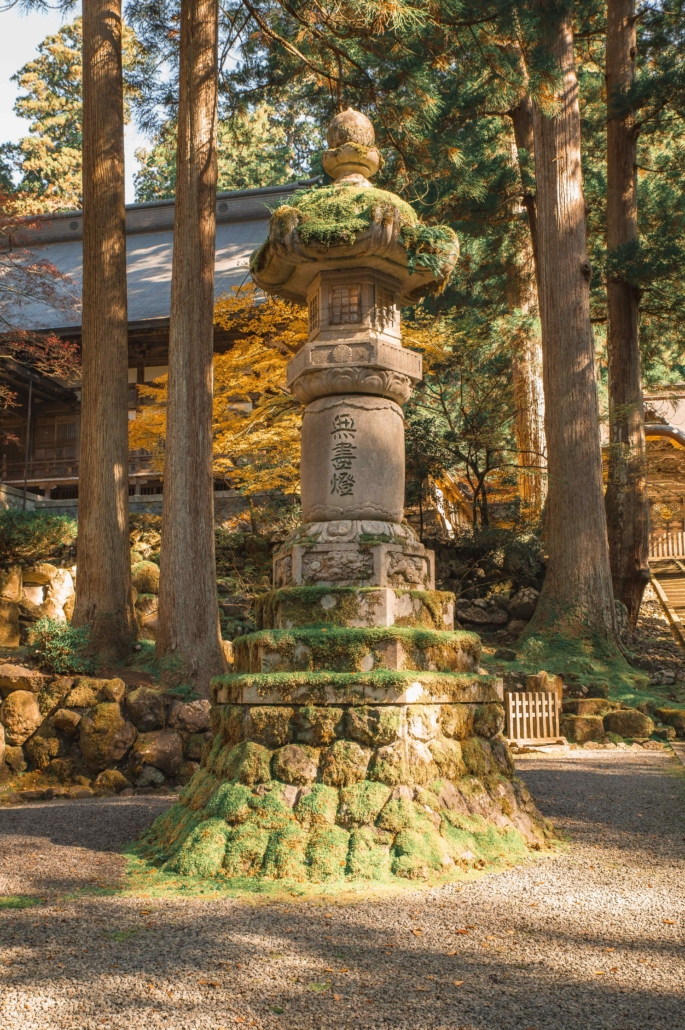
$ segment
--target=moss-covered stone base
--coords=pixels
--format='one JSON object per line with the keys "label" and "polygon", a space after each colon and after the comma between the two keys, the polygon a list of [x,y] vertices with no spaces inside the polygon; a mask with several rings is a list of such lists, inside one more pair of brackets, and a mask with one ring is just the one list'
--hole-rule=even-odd
{"label": "moss-covered stone base", "polygon": [[282,883],[310,891],[372,883],[399,884],[414,880],[441,881],[483,868],[502,868],[547,845],[552,831],[517,778],[503,733],[503,681],[480,672],[480,639],[473,633],[452,631],[452,594],[384,589],[300,587],[268,592],[258,602],[259,631],[236,640],[234,672],[212,681],[211,740],[202,754],[202,767],[183,790],[178,803],[156,821],[137,848],[138,859],[166,875],[215,880],[231,891]]}
{"label": "moss-covered stone base", "polygon": [[495,702],[482,704],[344,706],[222,705],[212,709],[214,740],[201,769],[183,791],[177,804],[157,820],[137,849],[142,859],[173,874],[218,878],[225,882],[246,878],[304,883],[450,879],[470,869],[507,866],[546,846],[552,832],[515,774],[507,745],[502,738],[502,706]]}
{"label": "moss-covered stone base", "polygon": [[276,705],[281,703],[314,704],[356,704],[375,703],[388,704],[426,702],[439,703],[501,701],[503,694],[503,682],[495,677],[473,673],[410,672],[380,669],[364,673],[318,672],[256,673],[230,674],[215,678],[212,686],[213,700],[220,704],[259,704]]}

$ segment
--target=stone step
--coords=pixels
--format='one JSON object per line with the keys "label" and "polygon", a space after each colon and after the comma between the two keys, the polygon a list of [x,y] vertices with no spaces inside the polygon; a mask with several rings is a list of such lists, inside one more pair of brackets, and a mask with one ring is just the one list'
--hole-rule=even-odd
{"label": "stone step", "polygon": [[454,629],[454,594],[444,591],[416,590],[382,587],[334,587],[313,586],[284,588],[263,593],[256,600],[256,620],[260,629],[329,625],[355,627],[409,626],[429,628],[444,631]]}
{"label": "stone step", "polygon": [[395,626],[384,628],[351,628],[331,627],[264,630],[237,638],[234,643],[234,673],[263,673],[301,671],[369,672],[374,669],[445,672],[477,672],[481,653],[480,638],[474,633],[466,631],[443,632],[427,629]]}
{"label": "stone step", "polygon": [[503,681],[495,677],[473,673],[410,672],[381,669],[368,672],[290,672],[229,674],[212,679],[212,696],[215,704],[247,704],[262,705],[297,704],[301,705],[451,703],[481,703],[502,701],[503,695]]}

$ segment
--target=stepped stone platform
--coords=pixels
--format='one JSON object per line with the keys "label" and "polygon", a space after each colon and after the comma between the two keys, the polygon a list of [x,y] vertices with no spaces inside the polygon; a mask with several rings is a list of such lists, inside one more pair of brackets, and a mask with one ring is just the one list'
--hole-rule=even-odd
{"label": "stepped stone platform", "polygon": [[[158,820],[143,842],[141,854],[175,874],[219,878],[232,885],[265,880],[318,884],[450,879],[470,869],[503,867],[546,845],[550,832],[522,782],[517,779],[503,732],[502,682],[479,672],[480,642],[476,634],[417,626],[361,627],[324,623],[337,606],[321,607],[322,591],[306,587],[290,598],[286,589],[263,596],[259,611],[272,623],[282,619],[283,610],[306,612],[314,622],[284,630],[271,624],[235,642],[235,672],[213,680],[212,741],[203,758],[203,767],[181,793],[179,802]],[[417,611],[442,621],[444,594],[419,603]],[[375,601],[359,589],[343,596],[355,614]]]}

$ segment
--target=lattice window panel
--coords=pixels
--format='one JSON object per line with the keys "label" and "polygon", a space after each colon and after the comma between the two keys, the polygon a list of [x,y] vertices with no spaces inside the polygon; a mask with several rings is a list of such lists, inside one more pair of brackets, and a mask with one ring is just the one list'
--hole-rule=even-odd
{"label": "lattice window panel", "polygon": [[381,287],[376,287],[376,321],[382,328],[387,327],[391,327],[395,325],[395,297],[393,293]]}
{"label": "lattice window panel", "polygon": [[318,293],[309,301],[309,331],[311,332],[319,327],[319,302]]}
{"label": "lattice window panel", "polygon": [[332,287],[330,295],[330,323],[335,324],[356,323],[360,322],[360,308],[361,292],[359,286]]}

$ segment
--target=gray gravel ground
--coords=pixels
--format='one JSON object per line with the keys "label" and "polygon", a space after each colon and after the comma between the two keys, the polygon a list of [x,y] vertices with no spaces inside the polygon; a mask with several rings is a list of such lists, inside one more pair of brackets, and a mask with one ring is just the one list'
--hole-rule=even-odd
{"label": "gray gravel ground", "polygon": [[169,802],[159,797],[43,803],[0,811],[0,894],[42,895],[49,900],[40,908],[0,911],[0,1030],[149,1030],[217,1030],[241,1025],[292,1030],[383,1029],[406,1030],[674,1030],[685,1025],[683,977],[685,966],[685,803],[682,766],[669,753],[580,751],[558,756],[523,756],[517,764],[543,811],[574,839],[565,852],[469,884],[367,901],[291,903],[72,896],[74,891],[94,883],[116,883],[124,864],[116,851]]}

